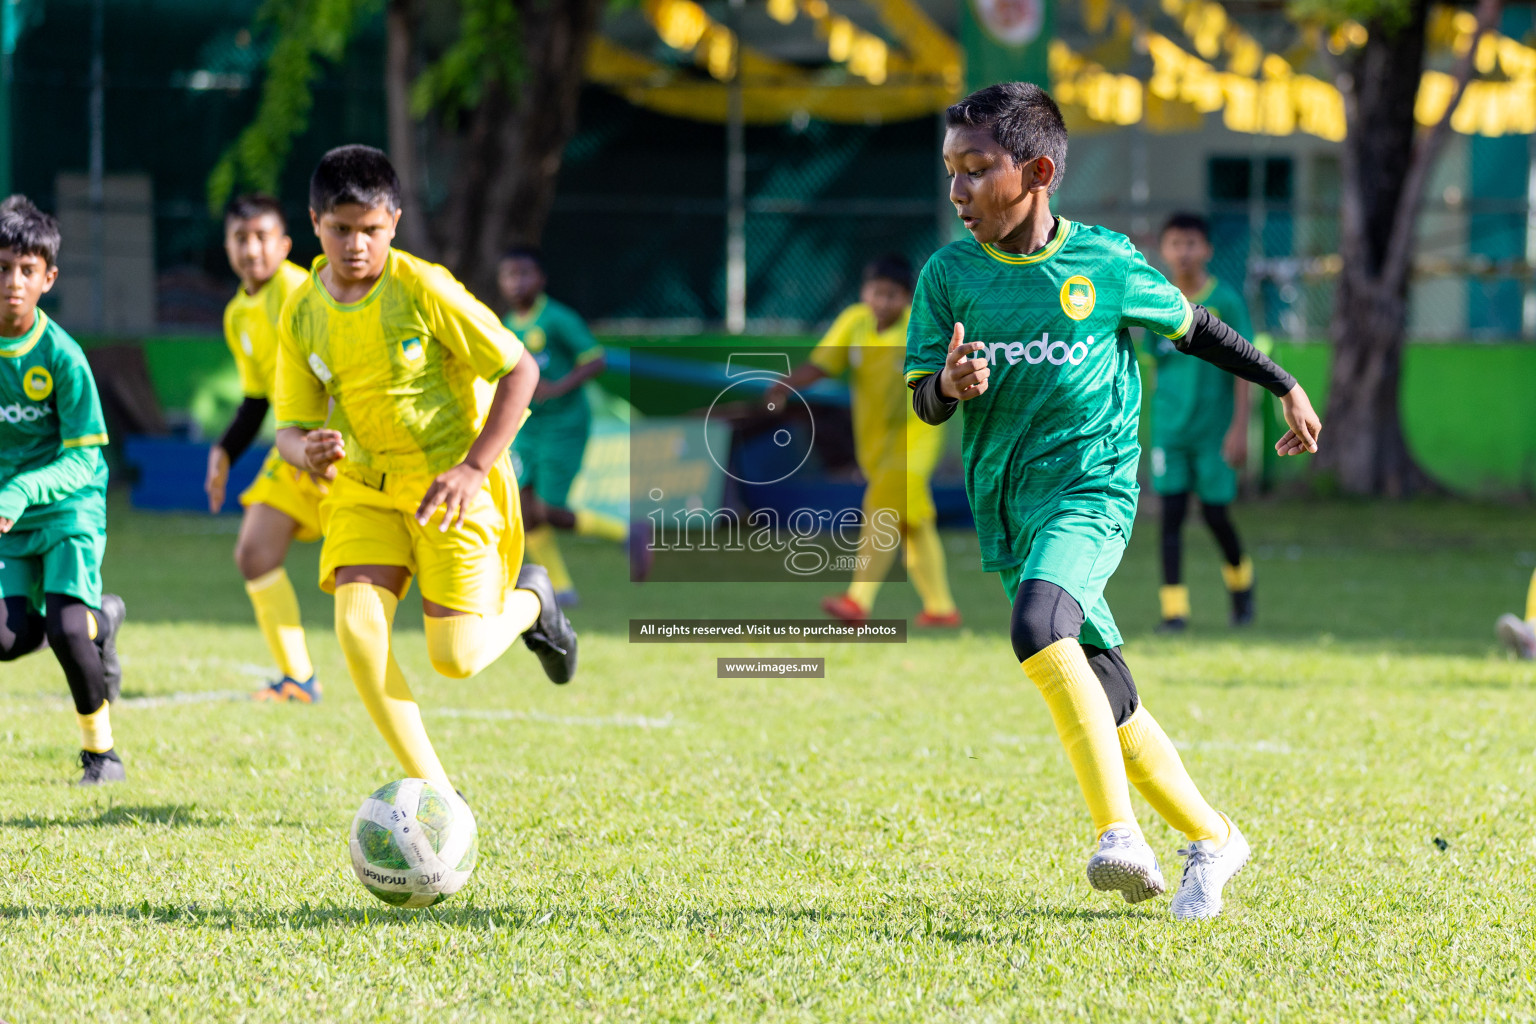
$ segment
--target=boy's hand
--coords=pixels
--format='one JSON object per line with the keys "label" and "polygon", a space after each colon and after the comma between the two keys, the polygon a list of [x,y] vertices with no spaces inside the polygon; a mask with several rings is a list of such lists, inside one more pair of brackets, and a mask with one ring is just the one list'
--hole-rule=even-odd
{"label": "boy's hand", "polygon": [[220,444],[214,444],[209,451],[205,484],[205,491],[208,496],[210,512],[216,514],[221,510],[226,494],[226,488],[230,465],[228,453]]}
{"label": "boy's hand", "polygon": [[308,432],[305,438],[305,457],[307,464],[304,468],[311,473],[328,480],[335,477],[334,463],[345,458],[345,450],[343,437],[339,431],[328,429],[317,429]]}
{"label": "boy's hand", "polygon": [[14,521],[7,518],[0,517],[0,535],[2,535],[9,532],[14,525]]}
{"label": "boy's hand", "polygon": [[1247,424],[1234,421],[1224,437],[1222,449],[1224,461],[1234,469],[1241,469],[1247,464],[1248,450],[1248,435]]}
{"label": "boy's hand", "polygon": [[985,359],[970,359],[971,354],[984,348],[983,342],[964,343],[964,324],[956,322],[940,381],[940,393],[946,397],[963,401],[977,397],[987,390],[990,371]]}
{"label": "boy's hand", "polygon": [[417,511],[416,518],[419,525],[425,526],[440,505],[445,509],[439,530],[446,533],[450,526],[462,525],[466,514],[474,499],[484,486],[487,474],[465,462],[457,465],[437,477],[430,486]]}
{"label": "boy's hand", "polygon": [[1321,422],[1299,382],[1292,390],[1280,399],[1282,414],[1290,429],[1275,445],[1276,454],[1283,456],[1317,452]]}

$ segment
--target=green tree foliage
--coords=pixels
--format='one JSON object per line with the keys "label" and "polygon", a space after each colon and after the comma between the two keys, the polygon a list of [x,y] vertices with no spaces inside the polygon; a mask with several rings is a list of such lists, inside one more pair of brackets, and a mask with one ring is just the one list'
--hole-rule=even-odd
{"label": "green tree foliage", "polygon": [[1304,23],[1320,24],[1331,29],[1347,21],[1377,26],[1389,32],[1402,27],[1411,19],[1413,0],[1291,0],[1287,10],[1292,19]]}
{"label": "green tree foliage", "polygon": [[460,0],[460,38],[416,78],[412,91],[412,113],[419,120],[434,112],[449,120],[480,103],[487,89],[498,84],[514,92],[522,70],[522,41],[516,7],[505,0]]}
{"label": "green tree foliage", "polygon": [[313,100],[313,85],[323,69],[323,62],[340,60],[359,23],[382,8],[384,0],[268,0],[258,15],[258,26],[272,32],[276,38],[268,61],[256,116],[223,154],[208,177],[209,209],[216,217],[229,197],[238,189],[274,190],[294,139],[306,129]]}

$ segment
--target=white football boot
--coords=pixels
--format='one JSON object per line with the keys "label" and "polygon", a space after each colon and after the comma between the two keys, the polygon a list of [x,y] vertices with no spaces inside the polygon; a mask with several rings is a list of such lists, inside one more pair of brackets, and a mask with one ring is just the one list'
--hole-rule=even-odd
{"label": "white football boot", "polygon": [[1181,882],[1170,906],[1175,919],[1194,920],[1214,918],[1221,912],[1223,887],[1246,865],[1250,857],[1250,846],[1240,831],[1226,816],[1222,815],[1230,830],[1227,841],[1218,847],[1214,840],[1195,841],[1177,853],[1185,859]]}
{"label": "white football boot", "polygon": [[1512,614],[1504,614],[1496,622],[1496,633],[1501,642],[1520,660],[1536,660],[1536,631],[1530,623]]}
{"label": "white football boot", "polygon": [[1087,877],[1093,888],[1103,891],[1118,890],[1127,903],[1138,903],[1162,894],[1166,887],[1155,853],[1140,834],[1130,829],[1109,829],[1100,837],[1098,847],[1087,864]]}

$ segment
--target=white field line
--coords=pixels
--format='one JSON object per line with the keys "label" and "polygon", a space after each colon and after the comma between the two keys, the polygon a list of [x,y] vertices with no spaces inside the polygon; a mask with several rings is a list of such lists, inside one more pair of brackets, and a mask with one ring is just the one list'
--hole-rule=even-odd
{"label": "white field line", "polygon": [[497,709],[426,708],[426,716],[489,720],[526,721],[560,725],[604,727],[622,727],[648,729],[673,727],[680,724],[670,712],[660,718],[632,715],[617,714],[608,716],[562,716],[544,712]]}

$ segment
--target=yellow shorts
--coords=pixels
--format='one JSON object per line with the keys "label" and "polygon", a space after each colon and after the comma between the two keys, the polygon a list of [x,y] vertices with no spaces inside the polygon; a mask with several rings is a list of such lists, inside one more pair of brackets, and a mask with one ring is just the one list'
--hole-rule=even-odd
{"label": "yellow shorts", "polygon": [[911,438],[902,458],[892,460],[889,464],[865,470],[868,483],[864,498],[864,511],[867,517],[874,509],[894,509],[905,524],[923,525],[935,521],[936,514],[931,487],[931,477],[942,453],[942,431],[931,430]]}
{"label": "yellow shorts", "polygon": [[311,475],[288,464],[274,446],[269,452],[255,480],[240,496],[241,505],[247,508],[256,504],[267,505],[285,514],[299,524],[294,539],[307,542],[318,540],[322,534],[319,506],[327,491],[326,486],[317,482]]}
{"label": "yellow shorts", "polygon": [[331,485],[320,510],[325,536],[320,565],[320,587],[333,593],[337,568],[361,565],[401,565],[416,577],[424,599],[457,611],[486,615],[500,614],[507,591],[514,587],[523,557],[524,537],[516,482],[508,457],[504,454],[493,468],[481,493],[475,498],[462,524],[440,532],[444,511],[440,507],[425,527],[416,522],[415,513],[434,477],[431,473],[384,475],[381,487],[374,487],[343,471]]}

